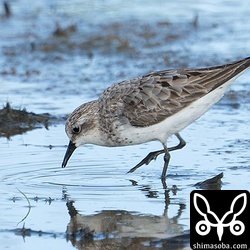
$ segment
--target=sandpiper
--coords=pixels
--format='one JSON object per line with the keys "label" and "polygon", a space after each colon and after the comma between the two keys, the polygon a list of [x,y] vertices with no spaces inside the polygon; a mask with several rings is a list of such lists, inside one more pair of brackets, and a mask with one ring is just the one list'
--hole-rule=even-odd
{"label": "sandpiper", "polygon": [[[164,165],[161,178],[165,179],[170,157],[169,152],[175,150],[183,148],[186,144],[180,135],[179,132],[201,116],[210,109],[212,105],[219,101],[232,82],[250,66],[250,57],[242,60],[224,65],[206,68],[180,69],[158,71],[112,85],[103,92],[98,99],[84,104],[73,111],[66,123],[66,132],[70,140],[62,165],[62,167],[66,167],[68,160],[76,148],[84,144],[92,144],[111,147],[133,145],[144,143],[157,140],[162,143],[163,149],[149,153],[144,159],[128,172],[132,172],[143,165],[148,164],[160,154],[164,154]],[[179,142],[177,146],[168,148],[167,143],[167,139],[174,134],[178,138]]]}

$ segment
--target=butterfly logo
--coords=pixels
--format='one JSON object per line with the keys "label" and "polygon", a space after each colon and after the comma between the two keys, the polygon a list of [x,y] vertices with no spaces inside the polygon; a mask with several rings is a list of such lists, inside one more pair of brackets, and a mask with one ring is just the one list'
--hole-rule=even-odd
{"label": "butterfly logo", "polygon": [[[210,231],[212,226],[213,227],[217,228],[217,234],[220,242],[224,232],[224,227],[229,227],[231,233],[236,236],[243,234],[245,230],[245,226],[242,221],[238,220],[237,221],[237,217],[243,212],[246,207],[247,203],[247,194],[243,193],[236,196],[231,203],[230,210],[225,213],[220,220],[214,212],[210,210],[210,206],[206,198],[202,195],[198,193],[195,193],[193,199],[193,203],[196,210],[204,219],[196,223],[195,229],[198,234],[202,236],[207,235]],[[240,202],[240,199],[243,199],[243,203],[242,208],[238,209],[239,206],[236,207],[235,204]],[[226,219],[230,219],[232,217],[231,221],[227,223],[224,223]],[[198,202],[199,201],[200,207],[199,209]]]}

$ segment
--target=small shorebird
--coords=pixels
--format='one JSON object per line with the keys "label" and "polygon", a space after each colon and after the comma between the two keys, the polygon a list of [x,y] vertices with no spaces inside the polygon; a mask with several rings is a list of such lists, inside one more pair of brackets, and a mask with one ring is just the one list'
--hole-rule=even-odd
{"label": "small shorebird", "polygon": [[[220,66],[205,68],[166,70],[156,72],[115,84],[106,89],[98,99],[84,104],[79,107],[71,114],[66,123],[66,132],[70,140],[62,165],[62,167],[66,167],[68,160],[76,148],[84,144],[92,144],[111,147],[133,145],[157,140],[161,142],[163,146],[162,150],[151,152],[139,163],[128,172],[133,172],[144,164],[148,164],[160,154],[164,154],[164,165],[161,178],[165,178],[170,158],[169,152],[175,150],[183,148],[186,144],[178,132],[183,129],[201,116],[210,109],[212,105],[219,101],[232,82],[250,66],[250,57],[239,61]],[[174,135],[178,138],[179,142],[178,146],[167,148],[167,138]]]}

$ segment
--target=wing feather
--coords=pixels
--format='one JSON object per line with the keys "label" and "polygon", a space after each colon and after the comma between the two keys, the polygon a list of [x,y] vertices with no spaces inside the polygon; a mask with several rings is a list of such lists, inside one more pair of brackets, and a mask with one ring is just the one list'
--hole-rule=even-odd
{"label": "wing feather", "polygon": [[144,76],[121,82],[110,87],[103,92],[99,99],[99,107],[101,115],[104,119],[108,119],[112,117],[116,117],[123,122],[128,122],[133,126],[141,127],[146,126],[150,126],[159,122],[176,113],[182,109],[220,86],[230,79],[238,74],[250,65],[250,58],[244,60],[221,66],[199,69],[166,70],[148,74]]}

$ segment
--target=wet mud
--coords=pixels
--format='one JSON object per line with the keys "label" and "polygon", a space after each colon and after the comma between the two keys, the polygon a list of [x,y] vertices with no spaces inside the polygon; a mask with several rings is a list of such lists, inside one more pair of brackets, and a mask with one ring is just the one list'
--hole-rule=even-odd
{"label": "wet mud", "polygon": [[[79,149],[73,156],[67,168],[62,169],[61,164],[68,142],[64,127],[66,118],[80,104],[97,98],[102,91],[113,83],[145,74],[149,72],[171,68],[204,67],[222,64],[249,56],[250,39],[249,6],[247,1],[219,1],[214,4],[210,1],[196,2],[184,1],[178,2],[164,1],[143,3],[139,1],[126,2],[102,1],[88,2],[70,1],[6,1],[0,4],[0,173],[0,246],[4,249],[48,249],[189,249],[189,212],[190,192],[195,189],[250,189],[249,172],[250,166],[249,149],[250,143],[249,114],[250,110],[249,71],[237,79],[225,96],[205,115],[180,133],[187,143],[183,149],[172,153],[166,180],[162,182],[160,176],[164,160],[160,157],[132,173],[126,173],[151,151],[159,150],[160,145],[155,142],[136,146],[117,148],[107,148],[87,145]],[[169,145],[176,145],[175,138],[169,138]]]}
{"label": "wet mud", "polygon": [[28,131],[39,128],[43,127],[47,129],[50,125],[54,125],[59,122],[65,121],[65,119],[53,116],[48,113],[42,114],[36,114],[32,112],[27,112],[25,108],[21,110],[22,109],[16,109],[11,107],[11,106],[8,102],[4,107],[3,109],[0,109],[0,137],[5,137],[9,139],[10,139],[10,137],[18,134],[22,134]]}

